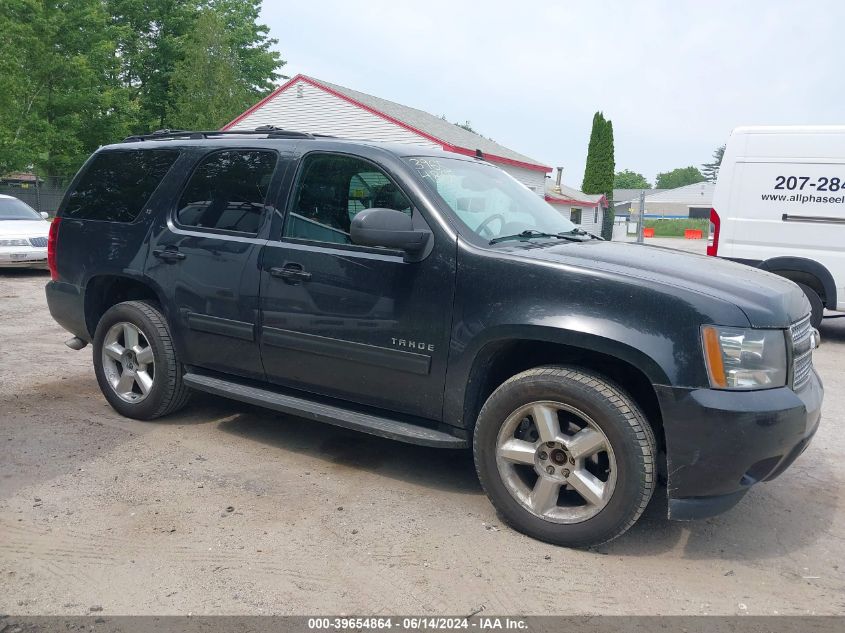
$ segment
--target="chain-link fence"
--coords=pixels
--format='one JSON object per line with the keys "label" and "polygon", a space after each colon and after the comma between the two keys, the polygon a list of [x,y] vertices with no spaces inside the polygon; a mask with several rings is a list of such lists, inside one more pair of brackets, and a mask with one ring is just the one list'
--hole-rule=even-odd
{"label": "chain-link fence", "polygon": [[0,194],[16,197],[30,206],[38,212],[46,212],[52,216],[54,216],[64,194],[66,186],[57,184],[61,179],[46,177],[38,182],[32,181],[27,182],[11,181],[0,179]]}

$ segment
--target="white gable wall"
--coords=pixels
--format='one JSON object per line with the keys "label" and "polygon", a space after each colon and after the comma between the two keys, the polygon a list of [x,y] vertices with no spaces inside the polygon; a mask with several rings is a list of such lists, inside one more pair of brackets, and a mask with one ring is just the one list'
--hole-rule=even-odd
{"label": "white gable wall", "polygon": [[542,171],[526,169],[524,168],[497,163],[490,161],[495,165],[503,170],[525,185],[535,193],[544,197],[546,173]]}
{"label": "white gable wall", "polygon": [[[310,84],[299,80],[236,123],[230,130],[250,130],[263,125],[272,125],[288,130],[331,135],[343,138],[417,145],[433,149],[442,149],[442,144],[430,140]],[[545,172],[494,163],[540,195],[544,194]]]}
{"label": "white gable wall", "polygon": [[550,205],[555,209],[559,211],[564,218],[571,219],[571,209],[576,208],[581,208],[581,221],[579,226],[585,230],[600,235],[603,222],[603,211],[601,207],[594,207],[580,206],[576,204],[555,204]]}
{"label": "white gable wall", "polygon": [[343,138],[419,145],[430,148],[443,148],[440,144],[434,143],[408,130],[303,81],[298,81],[249,114],[230,129],[237,130],[249,130],[264,125],[273,125],[289,130],[331,135]]}

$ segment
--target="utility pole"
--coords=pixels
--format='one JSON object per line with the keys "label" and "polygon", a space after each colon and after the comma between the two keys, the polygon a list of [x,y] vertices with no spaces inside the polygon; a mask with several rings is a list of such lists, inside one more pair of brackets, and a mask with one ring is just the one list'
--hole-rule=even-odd
{"label": "utility pole", "polygon": [[640,194],[639,205],[639,213],[637,229],[637,243],[642,244],[644,241],[643,233],[644,225],[645,203],[645,192],[641,190]]}
{"label": "utility pole", "polygon": [[39,183],[39,178],[37,170],[32,170],[35,177],[35,187],[36,199],[37,211],[40,213],[42,210],[40,190]]}

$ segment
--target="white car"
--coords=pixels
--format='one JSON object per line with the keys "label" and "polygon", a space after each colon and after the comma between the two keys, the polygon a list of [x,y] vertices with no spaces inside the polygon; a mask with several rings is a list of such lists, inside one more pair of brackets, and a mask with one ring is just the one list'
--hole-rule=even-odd
{"label": "white car", "polygon": [[39,213],[20,200],[10,196],[0,195],[0,267],[47,267],[47,243],[50,224],[47,213]]}

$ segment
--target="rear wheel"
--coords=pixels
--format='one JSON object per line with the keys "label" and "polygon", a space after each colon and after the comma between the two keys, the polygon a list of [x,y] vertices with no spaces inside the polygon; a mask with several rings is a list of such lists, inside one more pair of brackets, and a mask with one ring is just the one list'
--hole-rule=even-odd
{"label": "rear wheel", "polygon": [[126,417],[148,420],[175,412],[187,402],[190,392],[182,382],[183,367],[176,356],[167,322],[156,305],[145,301],[129,301],[112,306],[103,316],[98,324],[94,338],[93,353],[95,372],[100,389],[113,408]]}
{"label": "rear wheel", "polygon": [[811,325],[816,328],[822,323],[824,307],[823,303],[818,293],[810,287],[802,283],[797,283],[809,300],[811,307]]}
{"label": "rear wheel", "polygon": [[474,455],[479,478],[492,503],[513,527],[535,538],[565,546],[584,547],[608,541],[624,533],[642,514],[652,494],[656,480],[654,435],[642,412],[627,394],[600,375],[580,369],[564,367],[539,367],[514,376],[498,388],[486,402],[479,416],[474,437]]}

